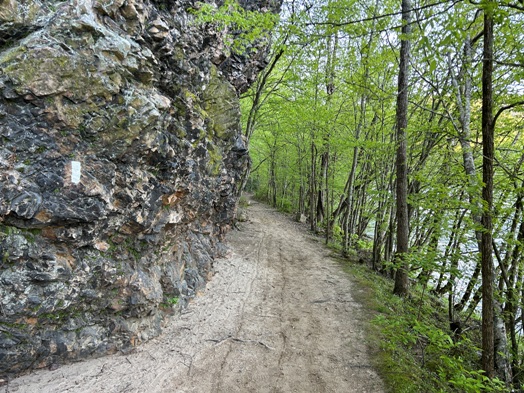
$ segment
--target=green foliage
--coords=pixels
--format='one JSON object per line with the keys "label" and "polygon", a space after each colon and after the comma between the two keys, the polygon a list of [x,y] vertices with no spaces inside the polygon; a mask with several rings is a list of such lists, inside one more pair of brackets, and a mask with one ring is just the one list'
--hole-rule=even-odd
{"label": "green foliage", "polygon": [[[390,373],[400,369],[395,391],[403,391],[403,380],[412,381],[413,391],[503,391],[498,381],[487,381],[479,367],[479,336],[471,329],[466,337],[452,337],[447,325],[449,318],[447,304],[428,306],[429,292],[435,292],[458,305],[456,313],[477,307],[480,283],[471,276],[479,260],[477,236],[483,229],[478,219],[483,210],[481,164],[483,159],[481,131],[482,75],[482,9],[488,7],[497,21],[495,35],[497,65],[494,70],[494,113],[504,107],[496,123],[496,153],[494,169],[494,214],[498,299],[504,309],[502,316],[507,328],[513,327],[512,352],[516,387],[524,374],[518,371],[524,355],[520,342],[519,322],[522,318],[522,277],[524,273],[524,240],[519,229],[522,222],[524,193],[523,89],[524,20],[521,13],[505,6],[506,2],[471,2],[419,4],[417,23],[413,25],[410,89],[409,126],[407,130],[409,186],[410,252],[405,255],[415,294],[403,304],[392,303],[388,298],[379,307],[392,329],[385,327]],[[244,123],[255,129],[249,145],[254,167],[249,185],[257,197],[285,210],[305,214],[318,232],[330,231],[331,246],[347,256],[368,256],[377,270],[391,275],[398,267],[395,257],[395,118],[398,45],[398,3],[385,1],[372,4],[353,0],[306,2],[298,0],[290,5],[276,37],[273,58],[285,48],[276,66],[242,98]],[[469,282],[472,287],[471,296],[462,303],[465,288]],[[419,364],[411,373],[405,365]],[[467,42],[472,47],[470,56],[466,55]],[[390,283],[385,283],[385,294],[391,289]],[[352,249],[346,250],[345,237]],[[349,214],[345,214],[346,205],[351,207]],[[412,299],[423,299],[420,305]]]}
{"label": "green foliage", "polygon": [[341,227],[337,224],[336,223],[333,227],[333,241],[339,243],[341,243],[343,240],[343,231]]}
{"label": "green foliage", "polygon": [[278,206],[281,211],[288,213],[291,213],[295,210],[291,201],[285,198],[282,199],[281,199]]}
{"label": "green foliage", "polygon": [[278,16],[269,11],[265,12],[257,12],[247,10],[240,6],[237,0],[226,0],[222,6],[217,7],[213,4],[199,2],[196,9],[192,11],[196,16],[196,22],[200,24],[209,23],[215,25],[217,29],[225,34],[225,44],[235,53],[243,53],[254,43],[259,40],[267,40],[271,31],[275,26],[278,21]]}
{"label": "green foliage", "polygon": [[176,305],[178,303],[179,299],[178,297],[170,297],[166,299],[166,303],[173,306],[174,305]]}
{"label": "green foliage", "polygon": [[359,238],[359,237],[354,235],[355,237],[356,238],[354,243],[356,248],[359,250],[364,250],[369,251],[372,249],[373,245],[372,241],[368,240],[370,239]]}
{"label": "green foliage", "polygon": [[483,371],[467,369],[464,365],[464,360],[465,359],[443,355],[440,358],[442,366],[439,369],[439,375],[442,379],[446,380],[459,392],[469,393],[486,392],[498,392],[496,393],[510,392],[503,382],[496,378],[495,379],[491,379],[485,376]]}
{"label": "green foliage", "polygon": [[159,305],[161,309],[164,309],[164,311],[172,312],[172,311],[179,301],[180,300],[178,296],[176,296],[168,295],[164,294],[164,299]]}
{"label": "green foliage", "polygon": [[477,393],[482,391],[503,393],[509,391],[499,379],[489,380],[478,367],[479,355],[477,345],[479,338],[475,331],[453,338],[447,323],[446,306],[440,300],[428,295],[422,296],[417,287],[413,289],[412,299],[402,299],[392,295],[389,289],[393,284],[389,280],[370,271],[362,266],[346,263],[345,267],[368,292],[364,295],[360,294],[358,300],[375,311],[370,334],[374,336],[369,340],[377,367],[391,392],[424,392],[428,393],[437,392]]}

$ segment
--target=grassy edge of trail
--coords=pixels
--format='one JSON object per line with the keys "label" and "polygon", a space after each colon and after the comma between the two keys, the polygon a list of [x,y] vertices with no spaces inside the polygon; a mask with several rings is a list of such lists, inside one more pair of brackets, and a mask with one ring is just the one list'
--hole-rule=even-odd
{"label": "grassy edge of trail", "polygon": [[476,393],[481,392],[510,392],[498,379],[490,380],[479,370],[481,357],[480,346],[480,321],[473,316],[461,334],[455,334],[450,328],[447,311],[448,307],[447,300],[440,299],[427,288],[417,286],[411,287],[411,296],[407,298],[400,298],[392,294],[393,280],[384,276],[358,261],[342,258],[333,252],[331,256],[337,260],[356,285],[352,293],[355,300],[361,304],[365,315],[366,338],[372,362],[385,384],[388,392],[394,393],[447,392]]}

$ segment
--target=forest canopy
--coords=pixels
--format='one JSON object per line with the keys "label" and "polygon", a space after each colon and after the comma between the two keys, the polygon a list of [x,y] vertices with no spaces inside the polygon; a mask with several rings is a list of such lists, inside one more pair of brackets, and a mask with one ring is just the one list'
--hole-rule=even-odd
{"label": "forest canopy", "polygon": [[357,252],[365,257],[372,269],[395,278],[395,293],[409,297],[411,287],[421,287],[444,300],[451,326],[470,325],[477,314],[482,320],[482,351],[481,374],[520,386],[523,377],[524,233],[524,6],[518,0],[442,1],[378,1],[330,0],[308,1],[285,1],[278,32],[274,35],[271,60],[255,85],[243,97],[244,134],[250,148],[252,163],[247,189],[279,208],[305,221],[346,257]]}

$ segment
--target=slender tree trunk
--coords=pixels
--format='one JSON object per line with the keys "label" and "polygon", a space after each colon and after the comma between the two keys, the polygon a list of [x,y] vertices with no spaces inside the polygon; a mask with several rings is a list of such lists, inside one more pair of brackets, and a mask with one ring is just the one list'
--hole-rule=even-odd
{"label": "slender tree trunk", "polygon": [[474,271],[469,281],[465,291],[459,302],[455,306],[455,310],[458,312],[462,311],[468,304],[475,290],[476,285],[481,272],[481,263],[476,263]]}
{"label": "slender tree trunk", "polygon": [[[382,251],[384,247],[385,238],[387,233],[387,222],[389,219],[389,211],[388,200],[384,196],[380,196],[378,204],[377,214],[375,218],[375,223],[373,245],[373,270],[380,270],[382,267]],[[387,182],[386,177],[386,173],[382,173],[380,176],[381,180],[377,185],[377,189],[385,190]]]}
{"label": "slender tree trunk", "polygon": [[[317,222],[322,223],[325,217],[325,212],[327,201],[327,191],[325,187],[328,174],[329,158],[329,150],[326,150],[321,156],[321,160],[320,177],[318,187],[318,193],[316,214],[317,216]],[[325,146],[323,147],[329,149],[330,146]]]}
{"label": "slender tree trunk", "polygon": [[[330,150],[330,141],[331,137],[329,129],[324,136],[324,147],[325,151],[323,155],[322,166],[323,185],[320,187],[324,189],[323,203],[323,220],[325,220],[325,240],[327,245],[329,242],[331,233],[330,218],[330,189],[329,184]],[[327,59],[325,80],[326,86],[326,93],[327,97],[326,102],[327,106],[331,107],[332,96],[335,91],[335,71],[337,58],[338,44],[338,34],[336,30],[336,31],[328,36],[327,45]],[[327,3],[331,10],[331,0]],[[331,13],[327,18],[331,20]]]}
{"label": "slender tree trunk", "polygon": [[396,200],[397,210],[397,249],[396,258],[399,258],[400,263],[395,275],[395,279],[394,294],[401,296],[407,296],[409,292],[408,269],[407,254],[409,250],[409,228],[407,194],[408,185],[407,172],[407,134],[406,130],[408,125],[408,93],[409,71],[410,43],[409,35],[411,31],[410,21],[411,17],[411,0],[402,0],[402,19],[403,23],[400,56],[400,61],[398,82],[397,113],[396,117],[397,129],[397,155],[396,162],[397,184]]}
{"label": "slender tree trunk", "polygon": [[[256,122],[260,108],[262,104],[261,100],[269,75],[271,74],[280,58],[281,58],[285,50],[281,49],[275,55],[269,67],[264,70],[261,77],[257,83],[252,105],[249,112],[243,140],[248,150],[249,148],[249,144],[256,127]],[[250,176],[252,167],[252,162],[249,158],[246,169],[241,178],[240,185],[237,190],[237,196],[239,197],[244,189]]]}
{"label": "slender tree trunk", "polygon": [[[352,210],[352,205],[354,197],[353,193],[354,189],[354,183],[355,175],[358,164],[358,148],[356,145],[353,150],[353,160],[352,165],[349,176],[347,182],[347,194],[346,201],[347,201],[345,214],[344,217],[344,232],[343,251],[343,255],[347,257],[350,245],[350,217]],[[360,130],[357,129],[357,141],[358,139],[358,134]]]}
{"label": "slender tree trunk", "polygon": [[280,49],[273,57],[270,64],[262,73],[256,86],[255,92],[252,105],[248,114],[248,117],[244,133],[246,145],[247,147],[255,130],[256,122],[262,101],[262,95],[267,84],[268,78],[275,68],[276,65],[284,53],[284,49]]}
{"label": "slender tree trunk", "polygon": [[[475,191],[479,185],[470,141],[471,97],[472,81],[471,82],[472,44],[470,37],[467,37],[464,45],[463,56],[463,65],[459,76],[463,83],[463,87],[462,91],[456,79],[452,79],[457,95],[457,104],[459,111],[459,119],[461,127],[459,131],[459,141],[461,145],[463,160],[463,166],[468,178],[468,194],[471,207],[471,215],[474,223],[478,226],[482,225],[482,220],[481,213],[482,207]],[[472,294],[482,267],[477,260],[474,272],[460,301],[455,307],[456,312],[464,309]],[[482,247],[482,231],[475,228],[475,236],[478,245],[479,251]]]}
{"label": "slender tree trunk", "polygon": [[330,156],[329,149],[329,144],[328,146],[328,150],[326,154],[327,155],[326,174],[324,179],[325,189],[325,223],[326,227],[325,240],[325,244],[329,244],[330,236],[330,218],[329,220],[330,212],[330,199],[329,176],[329,160]]}
{"label": "slender tree trunk", "polygon": [[299,157],[298,161],[299,171],[299,180],[300,184],[299,186],[298,207],[297,216],[296,218],[299,222],[301,218],[305,212],[306,200],[304,183],[303,164],[303,158],[301,149],[298,152]]}
{"label": "slender tree trunk", "polygon": [[493,65],[493,11],[487,8],[494,2],[490,0],[484,10],[484,40],[482,86],[482,119],[483,171],[483,182],[482,197],[484,204],[482,215],[482,222],[483,226],[481,255],[482,275],[482,366],[487,376],[492,379],[495,375],[494,320],[494,285],[492,245],[492,216],[493,194],[493,169],[494,147],[492,79]]}
{"label": "slender tree trunk", "polygon": [[[460,247],[463,231],[462,226],[462,222],[466,213],[466,209],[462,211],[458,210],[456,214],[450,236],[445,250],[444,259],[445,261],[450,260],[450,267],[442,266],[443,272],[441,272],[435,291],[438,294],[442,295],[447,291],[453,290],[455,277],[453,271],[458,268],[458,262],[459,256],[457,255],[460,251],[459,247]],[[450,275],[449,279],[445,285],[442,285],[446,271],[450,271]]]}
{"label": "slender tree trunk", "polygon": [[381,266],[382,248],[383,241],[384,237],[383,225],[385,213],[384,210],[386,204],[379,200],[377,215],[375,219],[374,232],[373,244],[372,257],[372,266],[373,270],[379,270]]}
{"label": "slender tree trunk", "polygon": [[495,369],[500,379],[509,384],[512,378],[508,360],[509,356],[507,346],[507,339],[505,327],[501,317],[501,308],[494,298],[493,234],[492,216],[493,212],[493,176],[494,142],[493,97],[492,84],[493,64],[494,28],[493,11],[491,7],[495,2],[489,1],[484,11],[484,40],[483,63],[482,90],[483,94],[482,107],[483,168],[483,186],[482,195],[484,208],[482,215],[482,222],[483,226],[481,255],[482,271],[482,344],[483,353],[482,360],[486,375],[491,378],[495,376]]}
{"label": "slender tree trunk", "polygon": [[[392,262],[394,256],[393,252],[395,244],[394,234],[396,225],[396,203],[390,203],[388,207],[389,212],[388,217],[388,226],[386,232],[385,238],[384,255],[384,261],[388,262]],[[395,190],[396,192],[395,184],[394,173],[394,168],[392,168],[388,184],[387,190],[390,194],[394,196],[394,200],[396,201]],[[394,272],[391,268],[388,274],[390,278],[394,278]]]}
{"label": "slender tree trunk", "polygon": [[502,314],[502,307],[498,301],[494,301],[494,346],[495,368],[498,377],[508,385],[512,382],[512,374],[511,365],[508,358],[510,358],[507,340],[507,330],[504,321],[501,316]]}
{"label": "slender tree trunk", "polygon": [[[517,315],[519,303],[518,294],[522,285],[523,267],[520,260],[522,252],[522,246],[524,243],[524,221],[521,221],[519,227],[515,245],[511,253],[511,271],[509,280],[510,284],[507,290],[506,301],[504,312],[508,317],[507,326],[510,335],[512,350],[512,368],[515,373],[519,363],[519,346],[517,338]],[[516,230],[517,221],[522,220],[522,194],[519,194],[515,206],[515,213],[512,225],[512,229]]]}
{"label": "slender tree trunk", "polygon": [[273,152],[271,156],[270,167],[269,191],[269,200],[271,204],[271,206],[276,207],[277,207],[277,191],[276,174],[276,170],[275,153]]}
{"label": "slender tree trunk", "polygon": [[311,160],[309,192],[310,224],[310,228],[312,232],[316,233],[317,229],[316,202],[316,156],[317,156],[315,143],[311,141]]}

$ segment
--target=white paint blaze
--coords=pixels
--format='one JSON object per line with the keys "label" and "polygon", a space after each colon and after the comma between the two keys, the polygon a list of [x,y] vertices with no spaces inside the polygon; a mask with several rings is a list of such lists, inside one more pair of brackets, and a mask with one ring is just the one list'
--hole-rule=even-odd
{"label": "white paint blaze", "polygon": [[72,161],[71,164],[71,181],[73,184],[77,184],[80,182],[81,174],[81,163],[78,161]]}

